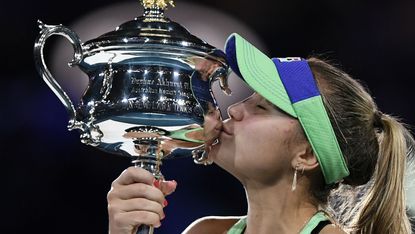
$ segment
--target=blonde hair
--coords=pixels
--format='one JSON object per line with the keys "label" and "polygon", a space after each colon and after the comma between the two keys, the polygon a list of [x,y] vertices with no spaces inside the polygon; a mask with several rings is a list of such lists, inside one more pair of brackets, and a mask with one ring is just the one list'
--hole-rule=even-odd
{"label": "blonde hair", "polygon": [[395,118],[379,111],[372,97],[360,83],[341,70],[317,58],[309,58],[308,62],[318,85],[326,108],[350,172],[341,184],[332,185],[328,186],[321,182],[312,187],[313,193],[318,200],[323,203],[328,202],[326,208],[341,225],[347,230],[354,233],[411,233],[409,221],[406,212],[406,203],[404,185],[405,169],[408,155],[412,150],[415,144],[413,138],[407,129]]}

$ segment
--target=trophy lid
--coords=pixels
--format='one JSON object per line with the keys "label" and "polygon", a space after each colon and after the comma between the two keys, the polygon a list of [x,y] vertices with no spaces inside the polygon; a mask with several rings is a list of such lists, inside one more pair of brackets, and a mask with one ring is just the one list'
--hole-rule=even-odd
{"label": "trophy lid", "polygon": [[119,26],[113,31],[104,34],[94,39],[88,41],[83,44],[87,57],[101,51],[132,50],[136,51],[140,50],[145,52],[166,51],[174,53],[199,55],[205,57],[209,57],[224,63],[225,59],[225,54],[220,50],[210,45],[201,39],[193,35],[181,25],[164,16],[164,12],[168,4],[173,6],[173,1],[163,0],[142,0],[141,2],[144,7],[144,15],[135,19],[124,23]]}

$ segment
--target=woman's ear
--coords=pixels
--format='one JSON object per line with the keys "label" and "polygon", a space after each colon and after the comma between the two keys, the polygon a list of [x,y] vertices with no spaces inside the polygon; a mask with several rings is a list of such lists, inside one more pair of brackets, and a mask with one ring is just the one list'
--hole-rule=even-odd
{"label": "woman's ear", "polygon": [[294,169],[296,168],[300,170],[309,171],[313,170],[319,166],[319,163],[316,157],[310,144],[307,142],[302,149],[297,152],[292,160],[291,164]]}

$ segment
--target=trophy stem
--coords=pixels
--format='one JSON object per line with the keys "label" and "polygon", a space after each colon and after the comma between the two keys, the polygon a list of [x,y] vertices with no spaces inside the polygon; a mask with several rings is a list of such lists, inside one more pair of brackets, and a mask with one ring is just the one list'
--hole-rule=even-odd
{"label": "trophy stem", "polygon": [[[148,171],[154,175],[155,179],[160,180],[164,180],[164,177],[161,172],[160,167],[162,165],[162,161],[163,154],[160,148],[160,139],[156,138],[137,138],[134,142],[136,151],[139,154],[132,161],[135,167],[139,167],[144,169]],[[137,230],[136,234],[154,234],[154,227],[147,225],[140,225]]]}
{"label": "trophy stem", "polygon": [[132,160],[132,164],[133,163],[135,167],[139,167],[144,169],[148,171],[154,175],[157,180],[161,180],[165,178],[164,177],[161,172],[160,165],[161,167],[162,163],[161,159],[143,158],[139,156],[139,158]]}
{"label": "trophy stem", "polygon": [[152,226],[145,225],[141,225],[138,229],[136,233],[137,234],[153,234],[154,232],[154,227]]}

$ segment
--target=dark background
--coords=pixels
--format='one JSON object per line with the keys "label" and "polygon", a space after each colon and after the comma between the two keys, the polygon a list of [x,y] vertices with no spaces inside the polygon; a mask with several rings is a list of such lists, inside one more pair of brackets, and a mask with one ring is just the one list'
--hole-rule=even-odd
{"label": "dark background", "polygon": [[[48,22],[68,25],[77,18],[100,7],[115,3],[109,0],[35,1],[9,1],[0,5],[1,42],[0,117],[1,145],[0,149],[1,183],[0,210],[1,214],[0,233],[106,233],[107,229],[106,195],[112,181],[130,164],[128,159],[105,154],[93,148],[79,143],[79,133],[66,131],[67,117],[65,109],[35,71],[33,59],[33,44],[39,31],[36,24],[36,19],[41,18]],[[336,61],[349,73],[367,84],[382,111],[401,117],[403,121],[415,125],[415,112],[413,87],[415,59],[415,1],[353,1],[349,0],[327,1],[318,0],[312,1],[289,0],[259,1],[236,0],[220,1],[198,0],[192,2],[218,9],[248,25],[264,43],[273,56],[303,56],[322,53]],[[167,216],[158,233],[178,233],[196,218],[208,215],[243,215],[246,208],[244,191],[237,181],[215,166],[209,167],[195,166],[190,158],[166,162],[163,166],[164,175],[179,182],[177,191],[169,197],[169,205],[165,211]],[[178,8],[183,0],[177,0],[176,4]]]}

